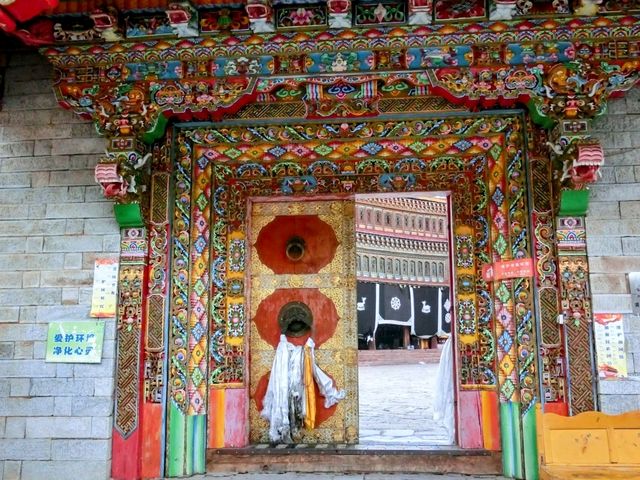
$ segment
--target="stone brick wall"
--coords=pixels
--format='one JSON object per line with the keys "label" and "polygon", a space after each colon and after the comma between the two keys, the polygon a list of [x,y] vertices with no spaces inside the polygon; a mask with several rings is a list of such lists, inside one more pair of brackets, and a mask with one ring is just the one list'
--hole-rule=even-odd
{"label": "stone brick wall", "polygon": [[610,101],[608,114],[596,122],[596,136],[601,140],[605,153],[605,165],[602,171],[602,178],[592,188],[590,207],[587,221],[588,249],[594,313],[620,313],[624,315],[627,361],[630,379],[625,381],[599,381],[599,387],[602,412],[615,413],[640,409],[640,317],[631,314],[631,300],[628,281],[628,272],[640,272],[640,89],[636,89],[624,98]]}
{"label": "stone brick wall", "polygon": [[65,364],[44,362],[46,334],[49,320],[88,320],[95,257],[117,257],[119,233],[110,202],[105,202],[93,178],[93,167],[104,150],[104,140],[98,137],[92,125],[58,106],[52,92],[52,69],[43,58],[33,53],[9,53],[3,104],[0,114],[0,480],[24,479],[51,480],[65,478],[104,479],[109,477],[114,375],[114,320],[107,320],[102,364]]}

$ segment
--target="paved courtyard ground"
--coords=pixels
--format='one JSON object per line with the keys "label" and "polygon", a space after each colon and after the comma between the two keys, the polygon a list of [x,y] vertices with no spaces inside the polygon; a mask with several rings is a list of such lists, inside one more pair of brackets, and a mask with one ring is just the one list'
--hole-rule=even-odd
{"label": "paved courtyard ground", "polygon": [[359,366],[360,443],[396,446],[404,445],[411,446],[448,445],[446,431],[440,423],[433,420],[433,408],[436,376],[438,364],[416,364]]}
{"label": "paved courtyard ground", "polygon": [[231,474],[217,473],[190,477],[190,480],[300,480],[505,480],[505,477],[489,475],[471,475],[449,474],[343,474],[299,473],[259,473]]}

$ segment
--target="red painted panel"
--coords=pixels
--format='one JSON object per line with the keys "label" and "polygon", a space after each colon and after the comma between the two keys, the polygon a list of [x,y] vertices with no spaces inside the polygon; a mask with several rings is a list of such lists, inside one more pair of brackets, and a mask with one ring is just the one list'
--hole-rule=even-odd
{"label": "red painted panel", "polygon": [[[276,216],[274,220],[261,229],[255,244],[260,261],[271,269],[277,274],[309,274],[316,273],[322,268],[331,262],[338,246],[338,242],[332,227],[314,215],[293,215],[289,216]],[[296,236],[302,238],[305,243],[305,253],[299,261],[291,261],[286,255],[286,246],[290,239]]]}
{"label": "red painted panel", "polygon": [[225,397],[225,420],[224,447],[245,447],[248,443],[248,412],[247,407],[248,393],[248,389],[227,389]]}
{"label": "red painted panel", "polygon": [[544,413],[553,413],[564,416],[568,416],[568,407],[567,403],[563,402],[550,402],[544,404]]}
{"label": "red painted panel", "polygon": [[112,448],[112,470],[111,475],[113,480],[131,480],[139,478],[139,470],[138,472],[140,453],[140,428],[138,428],[125,440],[116,429],[113,430]]}
{"label": "red painted panel", "polygon": [[162,476],[161,467],[161,458],[162,454],[161,445],[162,421],[162,404],[156,403],[144,403],[142,407],[142,421],[141,476],[144,478],[157,478]]}
{"label": "red painted panel", "polygon": [[460,437],[460,447],[465,448],[483,448],[483,440],[481,420],[482,412],[481,410],[480,391],[460,391],[458,399],[459,403],[459,407],[460,421],[459,425]]}
{"label": "red painted panel", "polygon": [[484,440],[484,449],[498,451],[501,449],[501,443],[499,419],[499,401],[497,391],[483,391],[481,394],[483,415],[482,416],[482,432]]}
{"label": "red painted panel", "polygon": [[224,447],[225,413],[225,389],[219,389],[209,388],[208,405],[208,448],[219,448]]}
{"label": "red painted panel", "polygon": [[312,310],[313,320],[311,334],[300,337],[289,337],[288,340],[295,345],[303,345],[310,335],[318,347],[333,336],[339,319],[335,306],[332,301],[317,289],[277,289],[274,293],[265,298],[259,305],[255,316],[253,320],[261,337],[275,348],[279,342],[280,330],[278,323],[278,316],[282,307],[289,302],[298,301],[305,303]]}
{"label": "red painted panel", "polygon": [[[314,383],[316,402],[316,428],[320,425],[334,414],[337,407],[337,404],[327,409],[324,405],[324,398],[320,393],[316,383]],[[256,403],[256,407],[260,413],[264,407],[263,402],[266,392],[270,375],[270,371],[262,377],[257,385],[256,390],[253,396],[253,399]]]}

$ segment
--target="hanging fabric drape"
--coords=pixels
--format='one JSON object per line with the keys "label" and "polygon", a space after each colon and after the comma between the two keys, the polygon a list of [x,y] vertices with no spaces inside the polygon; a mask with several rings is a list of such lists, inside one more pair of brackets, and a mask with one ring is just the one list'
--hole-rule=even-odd
{"label": "hanging fabric drape", "polygon": [[332,379],[318,367],[315,361],[315,344],[310,337],[304,347],[294,345],[288,342],[285,335],[281,335],[274,359],[262,410],[261,416],[270,422],[269,435],[270,441],[276,443],[292,443],[302,427],[309,429],[315,428],[316,414],[315,382],[321,395],[325,398],[324,404],[325,408],[329,408],[345,397],[346,391],[337,389]]}
{"label": "hanging fabric drape", "polygon": [[453,371],[453,360],[452,337],[450,336],[443,346],[435,383],[435,393],[433,409],[434,413],[433,416],[434,420],[440,422],[447,431],[447,436],[448,444],[455,444],[455,438],[454,398]]}

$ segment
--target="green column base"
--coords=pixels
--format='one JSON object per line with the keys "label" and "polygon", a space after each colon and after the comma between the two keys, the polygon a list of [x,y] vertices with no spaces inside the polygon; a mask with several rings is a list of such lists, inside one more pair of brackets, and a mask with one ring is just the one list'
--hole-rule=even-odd
{"label": "green column base", "polygon": [[586,216],[589,204],[589,190],[562,190],[560,193],[560,197],[559,216],[565,216],[569,217],[580,216]]}
{"label": "green column base", "polygon": [[132,203],[128,204],[114,204],[114,211],[116,220],[121,228],[139,227],[143,227],[144,225],[140,204],[136,203]]}

